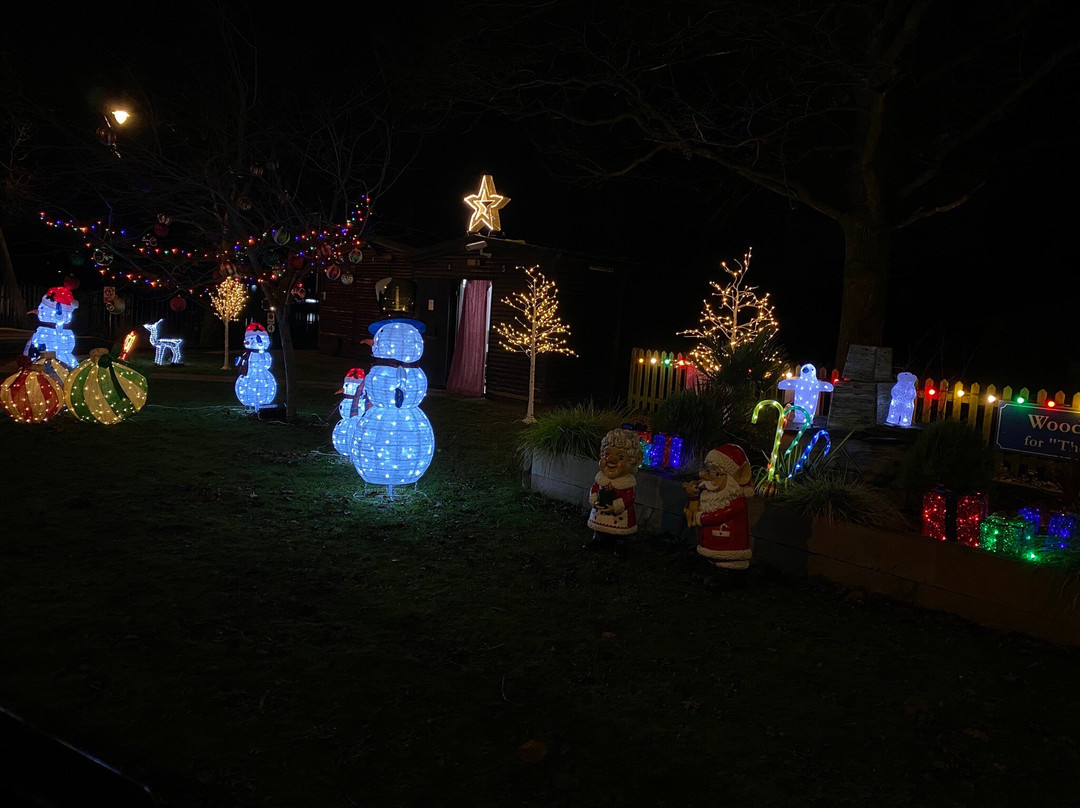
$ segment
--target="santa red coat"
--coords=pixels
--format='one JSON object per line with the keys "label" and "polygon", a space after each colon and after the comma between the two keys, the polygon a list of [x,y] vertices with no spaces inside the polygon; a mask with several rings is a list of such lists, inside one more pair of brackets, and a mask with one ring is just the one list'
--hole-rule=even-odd
{"label": "santa red coat", "polygon": [[[628,535],[636,533],[635,490],[636,478],[630,474],[610,480],[603,472],[598,472],[590,489],[589,502],[592,507],[588,520],[588,526],[594,531],[617,535]],[[605,500],[609,498],[612,512],[607,513],[596,510],[602,495]]]}
{"label": "santa red coat", "polygon": [[719,567],[730,569],[746,569],[749,565],[751,555],[747,499],[739,495],[724,508],[699,513],[698,543],[697,552],[710,560]]}

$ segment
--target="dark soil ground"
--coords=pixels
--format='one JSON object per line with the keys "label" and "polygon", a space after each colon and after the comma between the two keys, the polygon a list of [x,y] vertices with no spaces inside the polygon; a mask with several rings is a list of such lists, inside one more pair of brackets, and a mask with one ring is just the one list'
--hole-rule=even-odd
{"label": "dark soil ground", "polygon": [[[523,490],[513,445],[524,403],[458,399],[435,390],[422,404],[436,431],[438,450],[431,468],[415,487],[398,488],[393,502],[332,452],[330,433],[346,361],[302,353],[301,419],[295,424],[258,421],[242,413],[216,352],[183,368],[152,369],[148,407],[127,423],[105,428],[63,417],[38,428],[0,421],[4,502],[0,549],[0,704],[39,729],[91,753],[145,784],[166,808],[277,806],[875,806],[1070,806],[1080,801],[1080,651],[990,629],[880,598],[753,567],[733,585],[714,586],[694,548],[676,537],[638,538],[625,561],[579,549],[588,532],[582,512]],[[28,786],[9,769],[6,784]]]}

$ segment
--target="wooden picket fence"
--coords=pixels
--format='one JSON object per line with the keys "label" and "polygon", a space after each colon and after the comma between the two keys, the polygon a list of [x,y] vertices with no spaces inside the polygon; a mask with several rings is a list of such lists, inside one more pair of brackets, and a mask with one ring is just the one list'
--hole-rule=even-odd
{"label": "wooden picket fence", "polygon": [[[912,424],[926,424],[943,420],[957,420],[965,422],[979,433],[988,445],[992,445],[999,402],[1022,401],[1044,406],[1049,399],[1062,409],[1080,410],[1080,391],[1069,397],[1062,391],[1052,392],[1040,388],[1033,395],[1027,387],[1017,389],[1009,385],[999,388],[995,385],[926,378],[916,382],[917,398]],[[694,385],[697,372],[682,353],[651,351],[636,348],[632,350],[628,402],[631,407],[646,413],[654,412],[661,402],[675,390],[685,389]],[[1050,468],[1061,460],[998,451],[1000,465],[1012,477],[1046,479]],[[818,378],[838,383],[839,371],[818,367]],[[827,416],[831,396],[826,393],[820,398],[818,414]],[[774,390],[770,395],[785,404],[790,397],[790,392]],[[799,367],[787,370],[792,376],[798,375]]]}

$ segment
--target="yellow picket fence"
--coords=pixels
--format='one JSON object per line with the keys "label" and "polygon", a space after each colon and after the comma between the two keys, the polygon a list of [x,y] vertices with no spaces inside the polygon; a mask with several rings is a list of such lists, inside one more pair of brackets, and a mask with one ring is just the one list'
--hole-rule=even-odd
{"label": "yellow picket fence", "polygon": [[628,405],[631,409],[646,413],[654,412],[662,401],[674,392],[692,386],[696,370],[687,358],[681,353],[666,352],[633,348],[631,352],[631,362],[628,399]]}

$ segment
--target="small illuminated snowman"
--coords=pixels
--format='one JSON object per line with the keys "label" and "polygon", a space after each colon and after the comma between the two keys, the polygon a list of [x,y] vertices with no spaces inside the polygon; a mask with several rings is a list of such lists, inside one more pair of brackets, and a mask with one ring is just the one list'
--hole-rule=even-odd
{"label": "small illuminated snowman", "polygon": [[75,334],[65,327],[71,322],[75,310],[79,305],[69,288],[61,286],[49,289],[42,298],[38,308],[30,313],[35,314],[43,324],[36,329],[22,352],[33,359],[32,353],[50,352],[69,369],[73,369],[78,363],[73,353],[76,342]]}
{"label": "small illuminated snowman", "polygon": [[271,338],[265,327],[258,323],[252,323],[246,329],[244,339],[245,352],[235,361],[241,369],[241,375],[237,378],[234,388],[239,401],[246,407],[253,408],[256,412],[273,402],[277,391],[277,382],[270,370],[272,358],[267,351],[271,344]]}
{"label": "small illuminated snowman", "polygon": [[335,450],[344,457],[349,457],[349,448],[353,429],[366,409],[366,400],[364,391],[365,379],[365,371],[360,368],[352,368],[346,375],[343,383],[343,387],[336,392],[343,395],[339,408],[340,419],[335,426],[332,433],[332,440]]}

